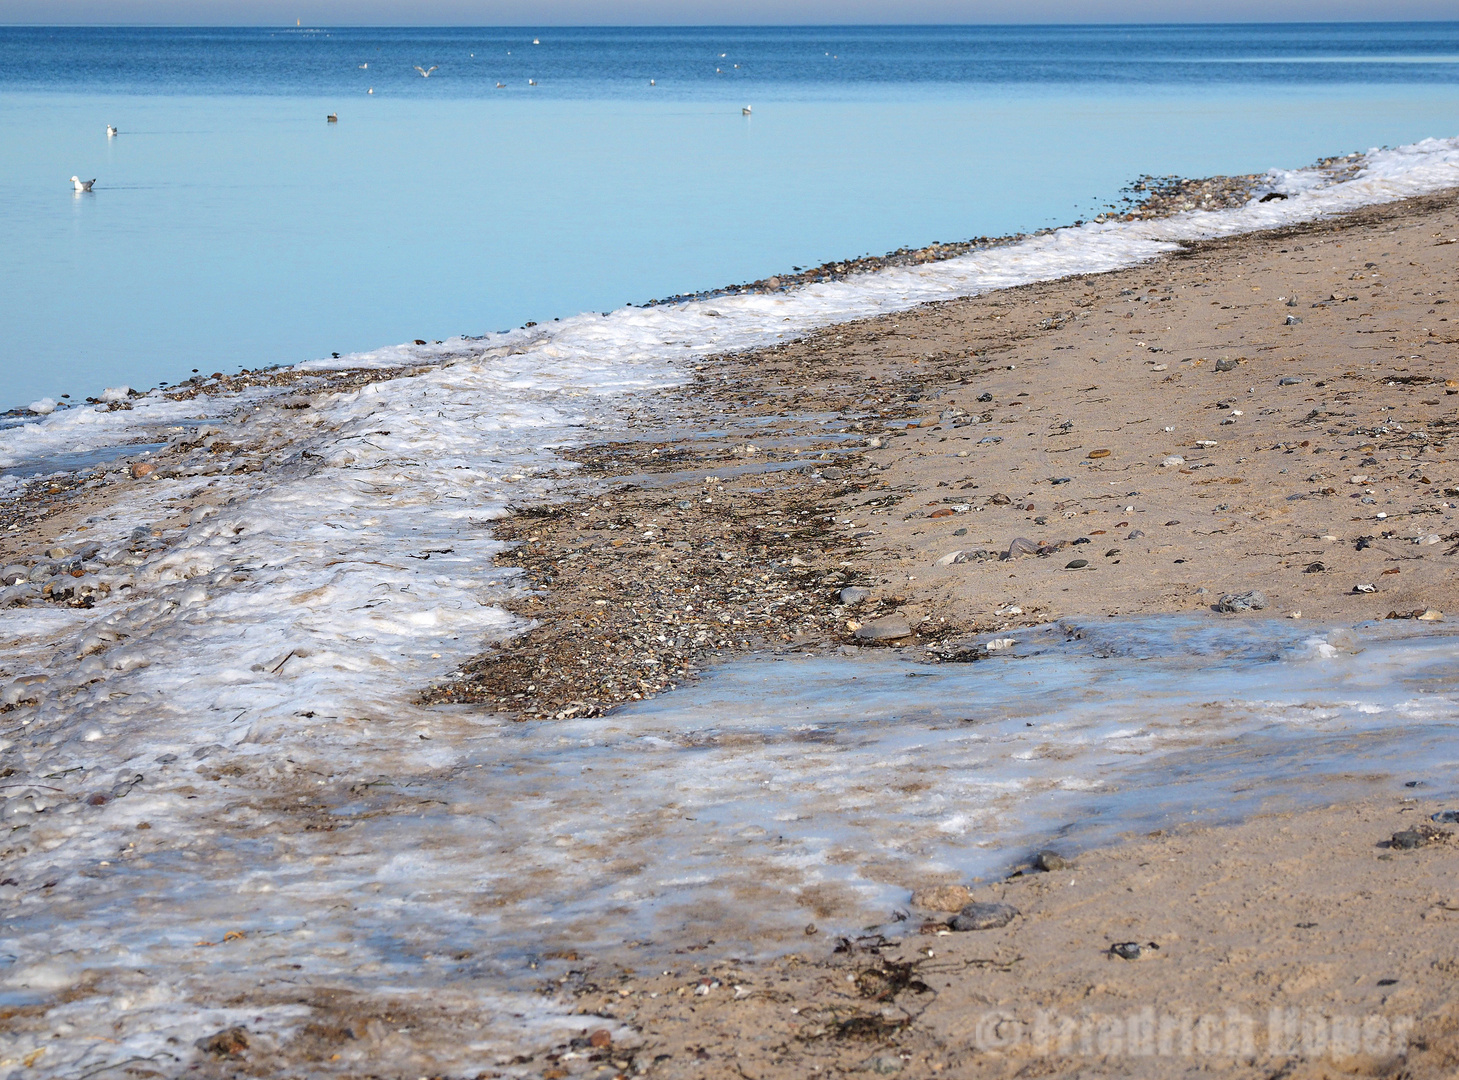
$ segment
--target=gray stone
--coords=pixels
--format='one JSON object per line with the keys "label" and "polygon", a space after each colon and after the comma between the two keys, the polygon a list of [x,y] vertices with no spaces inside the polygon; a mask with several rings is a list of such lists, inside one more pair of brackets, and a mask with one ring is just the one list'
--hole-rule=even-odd
{"label": "gray stone", "polygon": [[1267,597],[1259,590],[1253,590],[1238,594],[1223,594],[1215,606],[1216,611],[1229,613],[1253,610],[1261,610],[1267,607]]}
{"label": "gray stone", "polygon": [[1015,558],[1027,555],[1032,555],[1038,553],[1038,544],[1024,537],[1018,537],[1011,541],[1004,558]]}
{"label": "gray stone", "polygon": [[1294,377],[1286,377],[1279,379],[1279,386],[1286,386],[1299,385],[1303,383],[1302,379]]}
{"label": "gray stone", "polygon": [[1125,539],[1128,540],[1132,540],[1144,537],[1145,535],[1142,530],[1134,529],[1129,533],[1128,533]]}
{"label": "gray stone", "polygon": [[895,1074],[901,1071],[903,1067],[903,1063],[899,1057],[889,1054],[878,1054],[867,1059],[862,1064],[861,1068],[865,1071],[877,1074],[886,1075]]}
{"label": "gray stone", "polygon": [[841,604],[849,606],[863,602],[871,596],[870,591],[864,588],[856,586],[849,586],[840,590],[839,599]]}
{"label": "gray stone", "polygon": [[1064,569],[1075,570],[1084,568],[1088,566],[1088,560],[1080,558],[1069,561]]}
{"label": "gray stone", "polygon": [[1007,925],[1018,913],[1017,909],[1008,904],[985,902],[974,902],[967,905],[948,924],[953,931],[976,931],[999,928]]}
{"label": "gray stone", "polygon": [[72,550],[63,546],[54,546],[45,550],[45,553],[48,558],[58,560],[66,558],[74,554]]}
{"label": "gray stone", "polygon": [[31,582],[38,582],[46,580],[55,575],[56,571],[56,567],[51,563],[41,562],[32,567],[29,572],[28,577]]}
{"label": "gray stone", "polygon": [[1110,953],[1123,959],[1130,960],[1139,959],[1145,949],[1137,942],[1124,942],[1115,944],[1110,947]]}
{"label": "gray stone", "polygon": [[1034,859],[1034,864],[1037,869],[1046,872],[1053,872],[1067,868],[1068,863],[1061,855],[1051,850],[1039,851]]}
{"label": "gray stone", "polygon": [[910,636],[912,632],[910,624],[904,619],[898,616],[888,616],[873,621],[855,630],[855,637],[860,640],[870,641],[893,640]]}
{"label": "gray stone", "polygon": [[1301,317],[1290,315],[1285,318],[1285,325],[1297,325],[1302,324],[1303,321]]}
{"label": "gray stone", "polygon": [[1216,372],[1228,372],[1236,370],[1237,366],[1237,361],[1226,359],[1218,359],[1213,367]]}
{"label": "gray stone", "polygon": [[0,584],[7,586],[13,585],[29,580],[30,568],[22,564],[12,564],[4,567],[3,571],[0,571]]}

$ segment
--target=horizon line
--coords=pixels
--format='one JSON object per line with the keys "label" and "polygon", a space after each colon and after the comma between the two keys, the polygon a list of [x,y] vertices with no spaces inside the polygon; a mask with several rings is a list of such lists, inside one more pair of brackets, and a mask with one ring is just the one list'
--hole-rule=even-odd
{"label": "horizon line", "polygon": [[1294,26],[1413,25],[1459,25],[1459,19],[1390,18],[1386,19],[1331,18],[1303,20],[1250,19],[1230,20],[1171,20],[1161,21],[1112,19],[1093,22],[988,20],[977,22],[862,22],[850,23],[798,22],[691,23],[657,22],[568,23],[372,22],[320,23],[307,26],[268,22],[246,23],[174,22],[0,22],[0,28],[53,29],[275,29],[310,30],[363,29],[565,30],[658,29],[705,30],[785,29],[838,30],[907,28],[912,29],[1008,27],[1071,28],[1104,27]]}

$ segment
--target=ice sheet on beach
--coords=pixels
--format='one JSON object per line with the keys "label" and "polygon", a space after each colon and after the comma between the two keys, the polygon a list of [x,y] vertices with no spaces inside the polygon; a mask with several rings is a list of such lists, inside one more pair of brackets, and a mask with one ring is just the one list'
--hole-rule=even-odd
{"label": "ice sheet on beach", "polygon": [[[747,658],[717,669],[697,687],[602,718],[516,724],[398,701],[255,726],[154,691],[144,671],[108,682],[110,697],[145,698],[145,715],[118,732],[101,699],[79,708],[74,722],[34,720],[12,743],[35,772],[7,803],[14,884],[6,886],[3,998],[11,1007],[53,1002],[47,1013],[0,1036],[0,1058],[17,1059],[46,1044],[54,1076],[137,1055],[175,1064],[193,1039],[236,1021],[279,1038],[301,1022],[299,987],[385,1002],[423,993],[434,1003],[470,997],[488,1020],[472,1045],[431,1048],[431,1068],[471,1074],[553,1030],[578,1033],[565,1002],[533,993],[555,954],[637,966],[675,962],[661,953],[709,939],[743,957],[794,947],[808,921],[835,933],[875,924],[900,934],[912,883],[997,875],[1035,848],[1052,844],[1068,854],[1127,830],[1227,820],[1254,810],[1324,802],[1419,781],[1440,798],[1454,790],[1459,638],[1379,627],[1354,635],[1269,623],[1218,624],[1175,616],[1142,622],[1115,620],[1030,631],[993,661],[926,666],[887,651],[861,656]],[[280,686],[308,695],[320,676],[307,668]]]}

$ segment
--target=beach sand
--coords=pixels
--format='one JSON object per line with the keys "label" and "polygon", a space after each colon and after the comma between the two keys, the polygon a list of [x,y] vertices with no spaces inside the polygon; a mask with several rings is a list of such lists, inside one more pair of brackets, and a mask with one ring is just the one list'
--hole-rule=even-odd
{"label": "beach sand", "polygon": [[[1029,286],[823,330],[777,348],[703,361],[694,384],[641,399],[631,437],[580,449],[590,494],[517,514],[498,533],[521,544],[502,558],[539,586],[512,603],[537,627],[468,664],[461,679],[421,691],[429,701],[474,703],[522,717],[590,714],[677,686],[720,658],[761,650],[907,649],[920,658],[967,647],[978,635],[1070,617],[1200,612],[1212,620],[1283,616],[1344,622],[1458,612],[1459,476],[1449,444],[1459,403],[1451,296],[1459,245],[1459,193],[1447,192],[1290,229],[1197,244],[1139,267]],[[543,992],[576,1003],[584,1037],[502,1065],[501,1074],[772,1078],[861,1071],[912,1076],[1452,1076],[1459,1065],[1459,906],[1453,838],[1441,835],[1412,850],[1389,846],[1391,836],[1446,808],[1394,777],[1373,776],[1368,799],[1220,827],[1177,829],[1080,855],[1070,868],[1022,875],[905,909],[917,932],[894,946],[810,926],[798,954],[755,965],[689,940],[669,973],[650,977],[582,959]],[[403,1075],[364,1011],[321,991],[309,997],[317,1019],[288,1044],[238,1060],[206,1054],[188,1075]],[[0,539],[0,557],[32,550],[143,479],[98,489],[45,491]],[[999,929],[947,932],[948,908],[965,899],[1011,904],[1019,914]],[[410,1013],[415,1048],[458,1036],[461,1009]],[[1223,596],[1262,592],[1257,612],[1216,612]],[[907,627],[874,641],[856,632],[881,618]],[[1111,954],[1117,943],[1140,945],[1138,960]],[[1021,537],[1035,553],[1000,558]],[[846,586],[866,588],[866,599],[843,604]],[[948,882],[905,882],[908,894]]]}

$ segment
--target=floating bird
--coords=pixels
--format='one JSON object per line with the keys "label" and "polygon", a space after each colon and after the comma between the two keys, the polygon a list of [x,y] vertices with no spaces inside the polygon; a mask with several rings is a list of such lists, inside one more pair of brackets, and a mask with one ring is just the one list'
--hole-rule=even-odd
{"label": "floating bird", "polygon": [[535,45],[540,45],[540,40],[534,38],[532,44]]}
{"label": "floating bird", "polygon": [[373,89],[372,87],[367,90],[367,94],[373,95]]}
{"label": "floating bird", "polygon": [[506,88],[506,84],[501,82],[496,83],[496,88]]}
{"label": "floating bird", "polygon": [[358,65],[358,69],[363,70],[368,69],[368,62]]}
{"label": "floating bird", "polygon": [[649,85],[651,86],[655,86],[657,82],[653,79],[649,79]]}
{"label": "floating bird", "polygon": [[108,137],[114,137],[119,133],[118,128],[112,125],[107,125],[106,129]]}
{"label": "floating bird", "polygon": [[536,86],[537,84],[534,79],[529,79],[528,82],[529,86]]}
{"label": "floating bird", "polygon": [[748,105],[742,108],[742,115],[746,116],[750,116],[752,113],[752,107]]}
{"label": "floating bird", "polygon": [[328,123],[337,123],[338,119],[337,114],[332,113],[327,115],[326,119]]}
{"label": "floating bird", "polygon": [[436,71],[439,65],[432,65],[429,69],[425,69],[417,65],[413,68],[420,73],[423,77],[428,78],[432,72]]}
{"label": "floating bird", "polygon": [[96,178],[84,181],[73,175],[71,180],[77,193],[87,192],[91,192]]}

